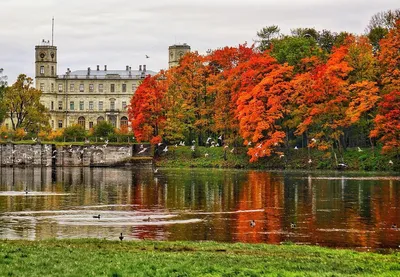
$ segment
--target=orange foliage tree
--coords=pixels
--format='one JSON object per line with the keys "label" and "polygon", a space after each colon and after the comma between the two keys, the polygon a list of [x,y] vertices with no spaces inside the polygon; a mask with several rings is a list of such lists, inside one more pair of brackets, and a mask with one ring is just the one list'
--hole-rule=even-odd
{"label": "orange foliage tree", "polygon": [[378,138],[383,144],[382,152],[399,151],[400,149],[400,54],[400,20],[396,22],[395,28],[391,29],[386,37],[380,41],[381,50],[378,56],[378,60],[380,68],[382,91],[383,96],[381,101],[379,104],[379,110],[374,120],[375,127],[371,132],[371,138]]}
{"label": "orange foliage tree", "polygon": [[251,56],[255,54],[254,47],[249,47],[245,44],[238,47],[226,47],[214,51],[207,57],[209,70],[208,83],[207,91],[210,95],[214,95],[215,99],[213,106],[214,132],[223,136],[223,140],[228,143],[236,143],[239,139],[239,123],[235,114],[237,105],[238,91],[233,89],[232,88],[234,83],[239,79],[242,72],[237,66],[249,60]]}
{"label": "orange foliage tree", "polygon": [[382,151],[385,153],[393,151],[399,154],[400,146],[400,91],[392,91],[392,92],[384,96],[382,100],[379,105],[379,112],[375,118],[375,128],[371,132],[371,137],[375,138],[380,136],[380,140],[383,144]]}
{"label": "orange foliage tree", "polygon": [[241,76],[240,81],[239,97],[237,101],[237,114],[239,121],[240,133],[244,140],[244,145],[251,145],[247,153],[251,156],[250,161],[257,161],[260,157],[269,156],[274,152],[279,144],[282,143],[286,133],[280,129],[279,121],[284,117],[286,110],[285,105],[291,92],[290,79],[293,68],[287,65],[281,65],[273,58],[266,53],[258,55],[255,55],[246,63],[242,65],[245,69]]}
{"label": "orange foliage tree", "polygon": [[165,82],[161,81],[164,79],[164,71],[154,76],[147,76],[137,90],[131,99],[130,105],[128,111],[129,118],[132,124],[132,128],[137,141],[149,141],[154,144],[159,143],[162,139],[162,131],[165,120],[164,112],[164,108]]}

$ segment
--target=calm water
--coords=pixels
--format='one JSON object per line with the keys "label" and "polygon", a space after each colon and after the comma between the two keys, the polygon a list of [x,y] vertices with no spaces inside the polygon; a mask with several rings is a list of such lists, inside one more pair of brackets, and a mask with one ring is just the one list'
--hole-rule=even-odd
{"label": "calm water", "polygon": [[[306,244],[367,249],[382,248],[400,248],[400,176],[355,174],[344,172],[333,173],[279,172],[188,169],[161,169],[155,174],[152,170],[96,168],[57,168],[55,172],[48,168],[0,168],[0,239],[25,239],[34,240],[50,238],[71,238],[88,237],[117,239],[121,231],[127,239],[184,240],[209,240],[233,242],[263,242],[277,244],[286,241]],[[255,220],[256,226],[250,226],[250,220]],[[100,214],[100,219],[92,217]],[[392,228],[393,223],[399,228]]]}

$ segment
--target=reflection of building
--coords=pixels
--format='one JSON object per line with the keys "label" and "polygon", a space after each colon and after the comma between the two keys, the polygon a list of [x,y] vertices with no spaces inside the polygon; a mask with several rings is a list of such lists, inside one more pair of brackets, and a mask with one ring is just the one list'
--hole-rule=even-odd
{"label": "reflection of building", "polygon": [[147,75],[155,75],[156,72],[147,70],[145,65],[140,65],[137,70],[133,70],[128,66],[123,70],[108,70],[106,65],[101,70],[99,64],[93,71],[90,67],[86,70],[67,71],[64,75],[57,75],[57,47],[45,43],[35,47],[35,71],[36,87],[43,92],[41,102],[50,110],[50,124],[53,129],[63,128],[75,124],[79,124],[85,127],[86,129],[91,128],[100,121],[107,120],[117,127],[128,126],[127,106],[140,81]]}

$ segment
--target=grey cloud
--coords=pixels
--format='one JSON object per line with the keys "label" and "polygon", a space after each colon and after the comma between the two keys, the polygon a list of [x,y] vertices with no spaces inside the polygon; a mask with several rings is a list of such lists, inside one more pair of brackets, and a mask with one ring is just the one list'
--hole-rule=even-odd
{"label": "grey cloud", "polygon": [[[372,15],[383,10],[398,8],[398,1],[390,0],[375,1],[315,0],[291,1],[248,0],[244,1],[233,0],[178,0],[174,1],[156,0],[151,1],[107,0],[73,0],[65,1],[47,0],[43,1],[21,0],[0,0],[0,66],[9,77],[9,82],[13,82],[19,73],[25,73],[30,76],[34,76],[34,48],[43,38],[51,40],[51,18],[55,15],[55,42],[58,48],[59,73],[63,73],[67,67],[75,70],[107,64],[109,68],[123,68],[128,64],[135,68],[140,64],[147,64],[148,68],[156,71],[162,68],[167,68],[168,58],[167,54],[168,46],[178,42],[187,42],[193,49],[203,53],[208,49],[241,44],[247,41],[250,45],[256,37],[256,32],[264,26],[274,24],[279,25],[284,33],[289,33],[290,29],[298,27],[312,27],[337,31],[343,30],[356,33],[362,33]],[[144,55],[149,55],[151,59],[146,59]]]}

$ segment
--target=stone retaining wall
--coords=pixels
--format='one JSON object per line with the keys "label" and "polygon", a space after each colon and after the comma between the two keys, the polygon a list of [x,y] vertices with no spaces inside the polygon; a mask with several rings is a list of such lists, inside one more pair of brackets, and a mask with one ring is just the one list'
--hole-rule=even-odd
{"label": "stone retaining wall", "polygon": [[150,145],[146,144],[140,145],[93,145],[77,146],[73,145],[67,146],[57,146],[53,144],[40,144],[24,145],[8,143],[9,144],[0,144],[0,166],[83,166],[108,166],[119,165],[131,157],[152,157]]}

